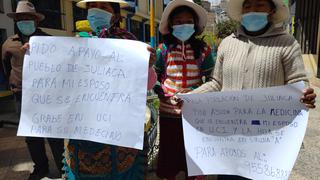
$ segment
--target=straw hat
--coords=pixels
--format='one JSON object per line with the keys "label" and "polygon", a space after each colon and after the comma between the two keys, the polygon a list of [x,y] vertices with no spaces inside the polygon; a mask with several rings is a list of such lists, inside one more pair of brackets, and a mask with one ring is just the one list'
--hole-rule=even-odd
{"label": "straw hat", "polygon": [[[274,3],[276,7],[276,11],[274,15],[273,16],[272,22],[275,24],[280,23],[286,21],[289,17],[289,11],[288,7],[284,4],[283,0],[272,0]],[[245,0],[229,0],[228,5],[228,13],[231,18],[235,20],[240,22],[242,18],[242,10],[243,4]]]}
{"label": "straw hat", "polygon": [[86,4],[89,2],[106,2],[115,3],[119,3],[120,5],[120,7],[127,7],[128,5],[128,3],[126,1],[122,0],[82,0],[78,2],[77,5],[77,6],[81,8],[86,9]]}
{"label": "straw hat", "polygon": [[16,19],[17,16],[24,15],[31,15],[35,16],[38,21],[41,21],[45,19],[45,16],[43,14],[37,13],[34,6],[31,2],[27,1],[19,1],[16,10],[16,12],[8,13],[7,16],[11,18]]}
{"label": "straw hat", "polygon": [[198,16],[199,21],[197,25],[199,30],[198,34],[201,34],[203,31],[207,23],[207,14],[206,10],[199,5],[193,2],[193,0],[172,0],[174,1],[170,1],[166,8],[164,10],[159,27],[159,30],[163,35],[168,34],[169,34],[168,19],[170,15],[173,10],[180,6],[187,6],[194,10],[195,12]]}

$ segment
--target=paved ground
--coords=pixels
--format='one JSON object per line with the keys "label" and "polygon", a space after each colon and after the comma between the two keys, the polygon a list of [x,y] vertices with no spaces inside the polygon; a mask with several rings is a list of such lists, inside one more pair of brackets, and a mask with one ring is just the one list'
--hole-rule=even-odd
{"label": "paved ground", "polygon": [[[311,86],[315,88],[318,95],[319,96],[316,109],[310,111],[310,115],[308,127],[302,148],[290,178],[290,180],[320,180],[320,152],[319,154],[320,146],[320,80],[312,77],[311,82]],[[24,139],[24,138],[16,136],[16,126],[6,126],[0,129],[0,180],[22,180],[27,179],[28,175],[32,170],[32,162],[28,153]],[[50,161],[50,170],[49,179],[55,179],[56,177],[57,171],[53,163],[51,153],[49,149],[47,153]],[[18,121],[18,117],[13,113],[0,113],[0,120]],[[152,180],[159,180],[154,173],[149,173],[147,179]],[[214,180],[214,177],[207,177],[206,180]],[[183,179],[184,175],[180,174],[178,179]],[[0,104],[0,111],[4,108],[3,104]]]}
{"label": "paved ground", "polygon": [[[5,126],[4,128],[0,128],[0,180],[22,180],[27,179],[28,175],[32,170],[32,162],[28,153],[24,140],[24,138],[16,136],[16,127],[12,126]],[[290,180],[318,180],[320,176],[320,152],[319,154],[320,146],[320,100],[317,104],[317,109],[310,111],[310,115],[308,128],[306,134],[303,147],[301,149],[300,154],[290,178]],[[57,171],[53,163],[51,153],[48,149],[48,156],[50,160],[50,171],[49,178],[52,179],[56,178]],[[0,114],[0,119],[8,119],[12,121],[17,121],[17,117],[13,114]],[[320,95],[320,80],[313,80],[311,82],[314,87],[317,86],[316,90],[318,95]],[[154,173],[149,173],[147,179],[154,180],[159,180]],[[184,174],[180,174],[178,179],[183,179]],[[208,177],[205,179],[210,180],[216,179],[213,177]]]}

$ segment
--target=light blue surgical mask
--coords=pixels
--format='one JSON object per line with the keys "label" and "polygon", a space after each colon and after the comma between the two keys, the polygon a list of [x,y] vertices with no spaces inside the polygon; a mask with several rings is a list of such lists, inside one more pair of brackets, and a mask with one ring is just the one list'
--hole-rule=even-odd
{"label": "light blue surgical mask", "polygon": [[268,13],[262,12],[250,12],[250,13],[243,14],[241,22],[242,26],[244,26],[247,31],[254,32],[261,30],[268,24]]}
{"label": "light blue surgical mask", "polygon": [[93,31],[98,33],[104,28],[108,29],[110,26],[111,22],[112,14],[108,12],[98,8],[92,8],[88,10],[88,14],[87,19],[88,20]]}
{"label": "light blue surgical mask", "polygon": [[19,21],[16,23],[19,30],[23,35],[28,36],[32,35],[36,30],[35,24],[34,20],[22,20],[24,21]]}
{"label": "light blue surgical mask", "polygon": [[181,41],[184,42],[190,38],[194,33],[195,32],[194,25],[195,24],[183,24],[181,25],[176,25],[172,26],[173,30],[172,35],[174,36]]}

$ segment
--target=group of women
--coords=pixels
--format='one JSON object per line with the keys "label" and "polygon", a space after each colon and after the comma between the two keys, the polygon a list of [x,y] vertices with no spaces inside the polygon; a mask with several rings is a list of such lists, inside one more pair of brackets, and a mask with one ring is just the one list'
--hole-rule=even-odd
{"label": "group of women", "polygon": [[[240,25],[237,31],[223,40],[219,46],[217,56],[213,56],[212,49],[202,39],[196,38],[204,31],[207,21],[207,13],[202,7],[190,0],[172,0],[163,11],[159,29],[163,37],[163,42],[158,49],[148,48],[150,54],[149,84],[154,85],[154,69],[157,75],[158,83],[153,87],[160,100],[160,145],[157,170],[157,175],[161,178],[173,180],[180,171],[187,171],[181,113],[181,102],[175,95],[182,92],[198,93],[272,87],[308,80],[305,72],[299,44],[283,27],[284,22],[288,19],[289,15],[288,7],[285,6],[282,0],[229,0],[228,5],[228,12],[231,19],[238,21]],[[76,179],[114,179],[136,180],[145,178],[144,165],[142,151],[128,148],[78,140],[68,140],[65,144],[65,164],[66,178],[71,180]],[[76,5],[88,10],[88,20],[93,31],[92,35],[101,38],[137,39],[132,34],[120,27],[121,16],[120,9],[128,4],[123,0],[82,0]],[[301,101],[309,108],[315,108],[315,100],[316,96],[312,88],[306,88],[302,93]],[[241,177],[220,175],[217,179],[246,179]],[[186,179],[203,179],[203,176],[193,177],[188,177],[186,172]]]}

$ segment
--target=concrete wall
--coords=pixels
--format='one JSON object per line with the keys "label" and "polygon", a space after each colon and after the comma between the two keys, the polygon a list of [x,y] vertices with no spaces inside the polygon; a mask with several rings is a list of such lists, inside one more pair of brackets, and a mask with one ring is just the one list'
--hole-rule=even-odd
{"label": "concrete wall", "polygon": [[[149,13],[150,8],[149,7],[149,0],[138,0],[138,5],[136,13],[137,16],[141,16],[146,19],[149,19],[150,14]],[[163,0],[154,0],[155,6],[155,21],[158,22],[162,19],[161,18],[163,11]]]}
{"label": "concrete wall", "polygon": [[12,12],[13,12],[12,9],[11,4],[11,0],[3,0],[4,13],[0,13],[0,28],[2,29],[6,29],[7,36],[10,36],[14,34],[14,21],[5,14]]}

